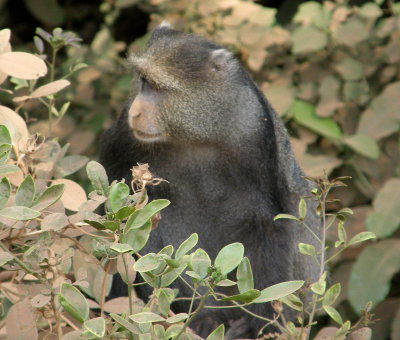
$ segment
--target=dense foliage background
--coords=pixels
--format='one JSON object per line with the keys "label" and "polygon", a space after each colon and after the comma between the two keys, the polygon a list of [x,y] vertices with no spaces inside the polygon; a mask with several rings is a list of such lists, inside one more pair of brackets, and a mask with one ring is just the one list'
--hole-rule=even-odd
{"label": "dense foliage background", "polygon": [[[62,90],[56,100],[71,102],[65,110],[56,105],[57,110],[48,115],[39,100],[30,100],[18,111],[28,123],[29,131],[59,138],[61,144],[70,143],[69,153],[96,159],[100,133],[110,125],[132,92],[132,76],[125,63],[125,56],[143,47],[150,30],[163,20],[167,20],[179,29],[203,35],[231,49],[242,61],[285,122],[291,134],[294,151],[305,173],[310,176],[321,176],[324,171],[331,176],[351,176],[348,187],[335,190],[331,196],[341,201],[331,203],[331,208],[352,207],[354,214],[345,227],[349,237],[363,231],[375,232],[377,239],[347,250],[335,258],[331,270],[331,280],[342,282],[342,292],[335,305],[345,318],[354,319],[368,301],[372,301],[376,322],[371,325],[374,333],[373,339],[400,339],[400,124],[400,3],[388,0],[362,1],[313,1],[175,0],[129,0],[89,1],[26,0],[22,1],[0,0],[0,28],[11,28],[13,50],[45,53],[40,44],[32,40],[38,26],[50,33],[56,26],[75,32],[83,39],[79,47],[69,46],[57,54],[54,79],[73,71],[69,78],[73,84]],[[0,87],[13,86],[16,91],[13,96],[5,91],[0,92],[0,103],[13,109],[19,105],[12,97],[26,95],[27,89],[16,78],[7,80]],[[88,180],[83,170],[68,177],[87,187]],[[337,231],[333,229],[331,239],[335,239]]]}

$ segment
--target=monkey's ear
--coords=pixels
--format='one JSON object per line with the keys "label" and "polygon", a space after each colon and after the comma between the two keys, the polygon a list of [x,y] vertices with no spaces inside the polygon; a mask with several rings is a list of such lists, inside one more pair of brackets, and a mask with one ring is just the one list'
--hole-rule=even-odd
{"label": "monkey's ear", "polygon": [[210,60],[211,66],[215,71],[219,71],[225,69],[227,69],[232,62],[233,58],[233,55],[228,50],[224,49],[216,49],[218,50],[213,50],[210,55]]}

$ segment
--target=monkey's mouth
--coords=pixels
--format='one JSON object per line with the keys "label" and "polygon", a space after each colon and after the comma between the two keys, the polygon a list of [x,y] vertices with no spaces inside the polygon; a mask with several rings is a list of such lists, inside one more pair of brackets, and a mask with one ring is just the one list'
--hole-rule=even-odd
{"label": "monkey's mouth", "polygon": [[155,142],[164,140],[164,137],[162,133],[157,133],[151,134],[136,130],[133,130],[133,131],[135,138],[141,141],[146,142]]}

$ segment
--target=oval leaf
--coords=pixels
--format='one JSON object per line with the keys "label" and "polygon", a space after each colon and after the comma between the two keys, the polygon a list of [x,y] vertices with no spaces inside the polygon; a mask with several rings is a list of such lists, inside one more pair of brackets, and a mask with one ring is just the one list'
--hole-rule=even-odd
{"label": "oval leaf", "polygon": [[352,237],[348,244],[349,246],[352,245],[362,242],[367,240],[376,238],[376,236],[374,233],[370,232],[362,232]]}
{"label": "oval leaf", "polygon": [[108,177],[104,168],[101,164],[95,161],[90,161],[87,165],[87,174],[91,182],[93,187],[100,195],[107,196],[109,190],[109,186]]}
{"label": "oval leaf", "polygon": [[23,340],[27,339],[34,340],[38,339],[38,332],[34,316],[28,303],[26,300],[14,304],[9,310],[6,319],[6,329],[7,339],[19,340]]}
{"label": "oval leaf", "polygon": [[127,197],[129,196],[130,190],[129,186],[124,183],[120,182],[111,186],[111,188],[108,197],[108,203],[110,208],[113,212],[117,212],[123,206],[126,201]]}
{"label": "oval leaf", "polygon": [[0,210],[0,216],[16,220],[22,220],[20,221],[34,219],[40,216],[41,214],[40,212],[23,206],[14,206],[10,207],[7,207]]}
{"label": "oval leaf", "polygon": [[207,253],[202,249],[197,249],[192,258],[191,259],[191,268],[192,266],[194,272],[202,279],[207,276],[207,271],[208,269],[211,265],[211,261]]}
{"label": "oval leaf", "polygon": [[145,323],[160,322],[165,321],[165,318],[157,314],[150,312],[143,312],[141,313],[140,313],[129,316],[129,318],[135,322],[140,323],[138,324]]}
{"label": "oval leaf", "polygon": [[36,79],[43,76],[47,73],[47,68],[45,62],[40,58],[28,53],[24,52],[9,52],[0,54],[0,70],[6,74],[10,76],[22,79]]}
{"label": "oval leaf", "polygon": [[299,289],[304,285],[304,281],[298,280],[300,281],[290,281],[284,282],[268,287],[261,291],[261,295],[257,299],[252,302],[256,303],[262,303],[271,301],[279,299],[291,294]]}
{"label": "oval leaf", "polygon": [[28,175],[21,184],[17,190],[15,200],[16,205],[30,207],[32,204],[34,199],[35,193],[35,184],[33,178],[29,175]]}
{"label": "oval leaf", "polygon": [[222,301],[240,301],[246,303],[250,303],[261,295],[261,293],[259,290],[255,289],[251,289],[243,293],[227,297],[222,299]]}
{"label": "oval leaf", "polygon": [[332,319],[336,322],[341,325],[343,324],[343,321],[341,316],[337,310],[331,306],[325,305],[323,305],[323,308]]}
{"label": "oval leaf", "polygon": [[129,218],[126,223],[125,231],[129,231],[130,229],[134,229],[142,227],[145,223],[149,221],[154,215],[169,205],[170,201],[163,199],[155,200],[146,205],[144,208],[135,211]]}
{"label": "oval leaf", "polygon": [[314,106],[306,102],[300,100],[296,100],[291,109],[294,118],[299,124],[304,126],[317,133],[322,136],[334,139],[341,139],[342,135],[339,125],[335,121],[330,118],[323,118],[316,115]]}
{"label": "oval leaf", "polygon": [[88,318],[89,314],[89,306],[87,301],[84,295],[75,287],[68,283],[63,283],[61,287],[60,293],[58,295],[59,300],[64,309],[73,317],[80,322],[84,322]]}
{"label": "oval leaf", "polygon": [[106,324],[105,323],[105,319],[101,317],[98,317],[93,319],[87,320],[84,323],[84,328],[92,334],[97,337],[101,337],[105,335],[105,328]]}
{"label": "oval leaf", "polygon": [[238,288],[240,293],[243,293],[254,288],[254,284],[252,270],[249,259],[245,256],[240,263],[237,270],[237,282]]}
{"label": "oval leaf", "polygon": [[44,191],[37,199],[32,207],[32,209],[38,210],[41,211],[52,205],[58,201],[60,199],[63,194],[64,190],[64,184],[56,184],[51,186],[44,190]]}
{"label": "oval leaf", "polygon": [[2,209],[7,203],[10,197],[11,193],[11,185],[7,177],[4,178],[0,180],[0,209]]}
{"label": "oval leaf", "polygon": [[238,242],[234,243],[228,245],[221,249],[216,258],[214,263],[216,267],[220,269],[222,274],[227,274],[233,270],[239,265],[243,258],[244,252],[244,245]]}
{"label": "oval leaf", "polygon": [[224,324],[220,324],[206,339],[207,340],[223,340],[224,338],[224,333],[225,331]]}
{"label": "oval leaf", "polygon": [[400,244],[400,240],[396,239],[392,239],[382,241],[376,244],[366,247],[358,257],[352,269],[349,282],[348,293],[349,300],[352,306],[357,313],[361,312],[367,302],[371,301],[374,306],[385,299],[389,291],[392,278],[394,274],[400,271],[400,258],[399,254]]}
{"label": "oval leaf", "polygon": [[176,260],[180,258],[188,252],[197,244],[198,240],[198,234],[196,233],[194,233],[190,235],[188,239],[187,239],[183,242],[182,243],[177,250],[175,256]]}
{"label": "oval leaf", "polygon": [[55,231],[59,231],[60,230],[68,225],[69,225],[69,221],[67,217],[64,213],[52,213],[44,218],[42,221],[41,225],[41,229],[47,231],[51,230]]}
{"label": "oval leaf", "polygon": [[150,253],[138,259],[134,265],[134,270],[138,271],[139,272],[147,272],[156,269],[159,265],[162,260],[159,255],[158,255],[154,253]]}
{"label": "oval leaf", "polygon": [[23,118],[14,111],[9,108],[5,106],[0,105],[0,123],[6,126],[11,136],[12,142],[14,145],[18,145],[19,141],[24,142],[28,139],[29,135],[28,131],[27,126]]}
{"label": "oval leaf", "polygon": [[61,200],[65,208],[72,211],[78,211],[82,204],[84,204],[87,200],[86,192],[79,184],[74,181],[67,179],[57,179],[51,183],[57,185],[61,184],[64,185],[64,191],[61,197]]}
{"label": "oval leaf", "polygon": [[377,142],[367,135],[363,134],[358,134],[351,136],[343,138],[344,143],[358,153],[364,156],[373,159],[378,159],[380,152]]}
{"label": "oval leaf", "polygon": [[60,80],[54,81],[38,88],[31,93],[29,97],[32,98],[37,98],[46,96],[51,95],[58,92],[71,84],[68,80],[62,79]]}

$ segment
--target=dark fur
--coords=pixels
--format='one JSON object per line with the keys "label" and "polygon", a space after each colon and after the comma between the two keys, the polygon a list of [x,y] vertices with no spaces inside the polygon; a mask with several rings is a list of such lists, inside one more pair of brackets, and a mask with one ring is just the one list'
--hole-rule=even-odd
{"label": "dark fur", "polygon": [[[283,281],[301,279],[308,281],[317,280],[317,271],[310,258],[299,254],[297,246],[298,242],[310,243],[315,245],[315,241],[305,228],[289,220],[273,221],[273,217],[279,213],[289,213],[297,215],[297,206],[300,196],[309,195],[310,187],[304,179],[292,153],[287,133],[282,123],[255,84],[235,60],[225,56],[210,61],[210,53],[222,48],[198,36],[185,34],[165,27],[155,31],[144,56],[153,59],[182,84],[182,89],[171,92],[170,96],[160,108],[160,124],[172,138],[168,143],[143,144],[135,140],[129,127],[126,109],[112,128],[105,133],[102,141],[101,160],[111,180],[124,178],[129,182],[131,178],[129,169],[138,163],[149,163],[151,172],[169,182],[149,189],[150,199],[167,198],[173,203],[162,213],[162,219],[157,229],[153,231],[145,251],[156,252],[168,244],[177,246],[191,234],[195,232],[199,234],[199,244],[213,259],[222,247],[233,242],[242,242],[252,265],[256,288],[261,289]],[[227,338],[255,336],[262,323],[255,319],[247,321],[238,320],[246,315],[239,311],[228,309],[224,311],[204,311],[192,326],[204,337],[220,323],[233,324]],[[270,304],[256,304],[252,310],[262,315],[271,317],[273,313]],[[319,220],[310,209],[307,223],[319,235]],[[191,296],[189,288],[177,283],[182,296]],[[175,312],[181,312],[187,307],[183,304],[176,304]],[[115,283],[113,290],[119,296],[122,291]],[[139,290],[139,295],[145,299],[148,291]]]}

